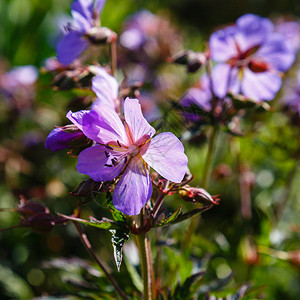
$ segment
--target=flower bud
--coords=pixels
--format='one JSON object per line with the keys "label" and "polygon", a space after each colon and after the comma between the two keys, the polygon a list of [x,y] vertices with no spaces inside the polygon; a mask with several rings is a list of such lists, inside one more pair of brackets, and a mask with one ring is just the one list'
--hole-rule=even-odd
{"label": "flower bud", "polygon": [[190,50],[184,50],[174,55],[170,60],[170,62],[187,66],[187,70],[190,74],[197,71],[207,63],[207,59],[205,54],[203,53],[198,52],[194,52]]}
{"label": "flower bud", "polygon": [[95,192],[106,192],[110,190],[110,182],[97,182],[91,179],[87,179],[87,180],[82,181],[71,194],[74,196],[81,197],[86,197],[90,196]]}
{"label": "flower bud", "polygon": [[34,201],[28,201],[24,196],[20,196],[20,203],[17,208],[17,212],[23,216],[21,217],[27,218],[39,213],[49,213],[49,209],[42,204],[42,203]]}
{"label": "flower bud", "polygon": [[86,147],[90,144],[91,140],[86,137],[81,130],[76,127],[78,126],[72,125],[67,125],[65,126],[56,128],[51,131],[47,138],[45,145],[46,148],[49,149],[54,152],[59,150],[66,149],[74,149]]}
{"label": "flower bud", "polygon": [[188,59],[189,55],[193,52],[190,50],[183,50],[179,52],[174,55],[170,60],[170,62],[177,63],[175,64],[187,65],[188,61]]}
{"label": "flower bud", "polygon": [[60,73],[54,78],[53,83],[52,83],[55,89],[60,90],[69,90],[75,88],[89,87],[91,85],[91,81],[95,74],[91,72],[88,68],[79,68],[77,69],[71,70],[67,70]]}
{"label": "flower bud", "polygon": [[200,203],[207,205],[211,204],[216,205],[218,205],[220,200],[217,196],[212,196],[205,190],[201,188],[196,188],[188,186],[190,185],[186,185],[182,187],[183,188],[179,191],[179,195],[183,198],[182,199],[189,202]]}
{"label": "flower bud", "polygon": [[196,53],[192,52],[188,57],[187,70],[189,73],[193,73],[201,69],[205,65],[207,61],[206,56],[202,53]]}
{"label": "flower bud", "polygon": [[104,27],[94,27],[92,28],[91,28],[86,32],[84,36],[93,44],[96,45],[100,45],[109,44],[116,41],[117,39],[117,34],[108,28]]}
{"label": "flower bud", "polygon": [[57,223],[58,224],[66,222],[65,218],[53,216],[50,212],[48,208],[41,203],[33,201],[29,201],[24,198],[26,197],[21,196],[20,204],[17,209],[18,213],[21,215],[21,219],[20,224],[24,227],[28,227],[37,232],[42,233],[49,233]]}

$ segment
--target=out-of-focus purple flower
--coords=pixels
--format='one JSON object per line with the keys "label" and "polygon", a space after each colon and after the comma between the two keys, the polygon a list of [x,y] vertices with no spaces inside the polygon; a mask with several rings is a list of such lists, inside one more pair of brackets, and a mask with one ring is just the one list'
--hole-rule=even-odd
{"label": "out-of-focus purple flower", "polygon": [[48,136],[45,143],[45,147],[53,152],[65,149],[80,148],[88,145],[90,141],[86,136],[83,131],[82,123],[83,117],[89,111],[84,110],[76,113],[68,112],[67,117],[74,125],[67,125],[63,127],[58,127],[52,130]]}
{"label": "out-of-focus purple flower", "polygon": [[31,104],[32,99],[34,98],[35,92],[34,84],[38,77],[38,72],[35,66],[28,65],[26,66],[22,66],[16,67],[12,69],[8,72],[0,75],[0,91],[5,97],[10,105],[18,110],[27,109]]}
{"label": "out-of-focus purple flower", "polygon": [[87,49],[90,43],[99,44],[112,41],[116,39],[116,35],[110,29],[103,27],[99,27],[99,17],[106,0],[75,0],[72,4],[71,11],[73,19],[73,24],[68,27],[68,32],[60,42],[57,47],[57,55],[58,59],[63,65],[67,65],[74,61],[81,53]]}
{"label": "out-of-focus purple flower", "polygon": [[158,107],[152,94],[150,93],[145,92],[141,92],[139,98],[142,109],[143,114],[145,118],[148,122],[152,122],[159,119],[161,117],[161,113]]}
{"label": "out-of-focus purple flower", "polygon": [[211,36],[209,42],[212,60],[219,63],[213,68],[213,86],[216,95],[222,98],[229,92],[242,94],[247,97],[256,100],[272,100],[279,89],[282,81],[280,72],[283,72],[290,68],[295,58],[295,53],[290,50],[281,34],[274,32],[274,27],[272,23],[269,19],[260,17],[252,14],[247,14],[237,19],[236,24],[214,32]]}
{"label": "out-of-focus purple flower", "polygon": [[290,112],[299,114],[298,115],[299,118],[300,116],[300,71],[298,71],[297,77],[296,81],[295,79],[291,79],[285,82],[285,86],[283,90],[283,94],[281,98],[282,103]]}
{"label": "out-of-focus purple flower", "polygon": [[173,54],[181,49],[181,37],[172,25],[167,18],[152,14],[150,11],[142,10],[131,17],[125,24],[119,40],[121,46],[120,53],[120,59],[119,64],[123,66],[132,63],[137,63],[142,64],[146,69],[157,65],[164,61]]}
{"label": "out-of-focus purple flower", "polygon": [[299,21],[279,21],[276,25],[275,30],[284,36],[284,40],[285,40],[287,45],[291,51],[298,52],[300,49],[300,25]]}
{"label": "out-of-focus purple flower", "polygon": [[98,99],[94,102],[93,106],[97,106],[99,104],[104,104],[114,109],[116,109],[116,105],[118,104],[118,93],[119,87],[118,83],[114,77],[108,74],[104,68],[96,67],[94,68],[94,72],[97,75],[93,78],[92,83],[92,89],[95,93]]}
{"label": "out-of-focus purple flower", "polygon": [[160,175],[169,180],[177,183],[181,182],[185,174],[187,167],[187,160],[182,143],[173,134],[168,132],[160,134],[153,138],[156,129],[150,126],[142,114],[140,105],[138,99],[131,99],[127,98],[124,103],[124,124],[121,120],[117,113],[109,106],[100,104],[94,107],[89,114],[83,115],[83,132],[91,139],[96,141],[97,145],[86,149],[79,154],[78,161],[77,170],[81,173],[89,175],[92,179],[98,182],[103,181],[110,181],[122,174],[122,175],[115,188],[113,196],[113,203],[116,208],[122,212],[129,215],[137,215],[145,204],[150,198],[152,194],[152,185],[149,173],[149,166],[157,171]]}
{"label": "out-of-focus purple flower", "polygon": [[[180,104],[184,107],[193,109],[193,107],[198,107],[202,110],[207,112],[211,110],[212,107],[211,102],[212,96],[210,87],[210,83],[209,79],[207,75],[203,75],[196,86],[189,89],[182,97],[180,101]],[[194,114],[191,110],[190,112],[184,112],[184,117],[185,117],[187,121],[191,121],[194,122],[199,120],[199,114],[197,114],[196,110]]]}
{"label": "out-of-focus purple flower", "polygon": [[[96,75],[92,81],[92,89],[95,93],[98,99],[93,103],[93,107],[98,105],[103,104],[107,105],[117,111],[118,111],[119,102],[118,97],[119,85],[115,78],[109,74],[107,72],[104,68],[98,67],[93,67],[93,71]],[[140,102],[142,109],[143,114],[147,121],[151,122],[155,120],[160,116],[160,112],[155,102],[152,98],[149,93],[138,93]],[[132,87],[128,87],[129,91]],[[136,87],[139,87],[138,83]]]}
{"label": "out-of-focus purple flower", "polygon": [[29,86],[35,83],[38,77],[38,72],[36,68],[36,67],[29,65],[25,66],[22,66],[16,67],[11,70],[5,74],[1,76],[1,85],[5,87],[7,89],[12,90],[21,86]]}

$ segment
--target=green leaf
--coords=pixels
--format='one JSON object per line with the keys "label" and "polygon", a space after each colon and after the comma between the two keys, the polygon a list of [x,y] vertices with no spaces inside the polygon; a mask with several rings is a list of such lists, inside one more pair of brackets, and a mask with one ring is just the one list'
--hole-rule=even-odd
{"label": "green leaf", "polygon": [[120,272],[120,268],[122,261],[122,249],[125,243],[129,238],[129,230],[125,231],[122,229],[116,229],[118,230],[113,229],[109,231],[113,234],[112,235],[111,241],[113,246],[114,252],[114,256],[118,271],[119,272]]}
{"label": "green leaf", "polygon": [[175,289],[175,291],[172,297],[172,299],[177,300],[185,300],[192,299],[193,295],[191,295],[197,291],[198,290],[192,291],[192,286],[197,283],[197,288],[199,288],[199,282],[202,281],[202,274],[203,276],[204,272],[199,272],[187,278],[183,284],[178,283]]}
{"label": "green leaf", "polygon": [[163,219],[156,224],[155,225],[154,227],[157,227],[164,226],[176,220],[181,213],[181,206],[179,206],[179,208],[173,213],[168,217],[166,219],[164,215]]}
{"label": "green leaf", "polygon": [[114,207],[113,205],[112,196],[110,192],[107,192],[106,195],[106,199],[108,203],[108,207],[111,212],[113,219],[118,222],[126,222],[127,220],[126,216],[121,212]]}
{"label": "green leaf", "polygon": [[194,209],[183,214],[179,214],[177,218],[170,222],[168,223],[173,224],[179,223],[188,219],[198,214],[200,214],[209,209],[213,207],[213,205],[209,205],[211,206],[202,206],[204,207]]}
{"label": "green leaf", "polygon": [[247,285],[243,285],[235,294],[232,295],[227,299],[232,300],[238,300],[242,299],[242,298],[245,294],[248,288],[248,286]]}
{"label": "green leaf", "polygon": [[101,220],[98,220],[93,217],[90,217],[90,221],[70,216],[68,216],[61,214],[57,214],[71,221],[80,223],[86,225],[94,227],[101,229],[109,230],[112,229],[118,229],[122,227],[122,225],[115,222],[111,220],[106,218],[102,218]]}

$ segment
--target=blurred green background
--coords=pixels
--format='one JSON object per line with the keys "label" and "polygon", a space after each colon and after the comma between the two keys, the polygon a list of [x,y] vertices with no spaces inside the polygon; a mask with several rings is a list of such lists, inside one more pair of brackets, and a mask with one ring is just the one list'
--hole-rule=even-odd
{"label": "blurred green background", "polygon": [[[275,110],[261,115],[250,114],[243,125],[246,135],[242,138],[234,138],[223,132],[219,134],[209,191],[213,195],[220,195],[221,204],[202,215],[197,234],[193,240],[192,256],[208,261],[206,281],[228,280],[229,288],[215,294],[222,297],[245,283],[250,283],[253,290],[264,299],[296,299],[300,297],[299,270],[300,258],[293,264],[287,260],[279,259],[279,252],[271,253],[269,249],[285,252],[300,250],[300,188],[298,183],[300,179],[299,165],[299,129],[290,125],[288,117],[276,110],[276,101],[274,101]],[[10,109],[6,102],[0,97],[0,208],[15,208],[21,193],[29,199],[42,201],[54,212],[71,214],[76,205],[76,199],[69,194],[85,176],[79,174],[75,169],[77,159],[66,156],[66,151],[54,153],[44,148],[44,141],[54,126],[68,124],[64,114],[73,106],[69,103],[78,97],[78,91],[56,92],[51,87],[51,75],[43,73],[37,84],[36,95],[30,109],[20,113]],[[45,268],[43,263],[51,258],[66,257],[88,258],[71,224],[64,227],[57,227],[50,235],[41,235],[22,228],[0,233],[0,299],[30,299],[44,295],[59,295],[84,288],[74,283],[82,277],[82,270],[77,271],[78,263],[58,271]],[[166,14],[172,21],[184,37],[184,47],[196,50],[203,48],[203,44],[213,29],[225,23],[233,22],[241,15],[248,12],[274,17],[286,15],[300,16],[300,2],[296,0],[267,0],[231,1],[211,0],[188,1],[170,0],[159,1],[107,0],[102,16],[102,24],[118,32],[129,15],[143,9]],[[70,1],[52,0],[0,0],[0,75],[15,66],[33,65],[39,68],[43,66],[46,58],[55,56],[55,47],[61,35],[61,29],[70,18]],[[160,240],[170,241],[170,246],[163,246],[165,263],[169,270],[165,277],[174,285],[169,275],[179,270],[177,278],[183,281],[190,273],[193,266],[187,264],[178,244],[188,225],[184,223],[162,231]],[[123,266],[120,275],[116,271],[113,260],[109,233],[87,228],[87,233],[96,245],[99,255],[107,262],[120,284],[129,293],[134,290],[133,282],[128,282],[127,269]],[[201,176],[207,144],[185,145],[190,168],[195,177],[193,184],[198,186]],[[238,186],[241,173],[256,179],[251,187],[252,217],[248,219],[242,216],[240,194]],[[106,215],[104,208],[104,198],[100,196],[97,200],[84,207],[83,218],[92,215],[99,218]],[[0,211],[0,228],[12,226],[18,223],[18,215],[12,212]],[[180,66],[174,69],[182,78],[181,93],[198,74],[187,78]],[[168,209],[176,209],[179,203],[185,207],[190,207],[177,197],[167,201]],[[273,210],[280,207],[283,198],[288,198],[277,219]],[[262,246],[260,251],[268,254],[257,254],[253,248],[254,244]],[[224,168],[228,171],[225,176],[219,174]],[[102,276],[99,281],[104,287]]]}

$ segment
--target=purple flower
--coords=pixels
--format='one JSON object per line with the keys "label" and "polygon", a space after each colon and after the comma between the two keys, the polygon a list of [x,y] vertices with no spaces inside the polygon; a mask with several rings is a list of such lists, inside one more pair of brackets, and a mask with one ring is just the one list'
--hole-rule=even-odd
{"label": "purple flower", "polygon": [[4,100],[5,99],[10,107],[20,112],[29,108],[30,108],[35,95],[35,83],[38,77],[38,72],[35,66],[28,65],[24,66],[15,67],[8,72],[0,75],[0,92],[5,96]]}
{"label": "purple flower", "polygon": [[[196,106],[205,111],[210,111],[212,107],[211,102],[212,96],[210,88],[210,84],[209,79],[207,75],[203,75],[196,86],[189,89],[182,97],[180,101],[180,103],[183,107],[187,107],[188,108],[192,106]],[[199,120],[199,116],[195,113],[191,112],[184,112],[184,117],[185,117],[187,121],[191,121],[194,122]]]}
{"label": "purple flower", "polygon": [[283,90],[283,94],[281,98],[281,102],[293,113],[297,113],[300,118],[300,71],[298,71],[297,78],[297,80],[291,79],[290,80],[286,82],[286,86]]}
{"label": "purple flower", "polygon": [[93,69],[96,74],[92,81],[92,89],[95,93],[98,99],[94,102],[93,106],[100,104],[104,104],[109,106],[114,109],[116,109],[116,105],[118,101],[118,94],[119,86],[116,80],[113,76],[109,75],[104,68],[97,67]]}
{"label": "purple flower", "polygon": [[[95,93],[98,99],[93,103],[93,107],[98,105],[103,104],[107,105],[117,111],[118,111],[119,102],[118,97],[119,85],[115,78],[109,74],[107,72],[104,68],[98,67],[93,67],[92,71],[96,74],[92,81],[92,89]],[[139,96],[140,103],[142,107],[143,114],[147,121],[151,122],[155,120],[160,116],[160,112],[154,100],[149,93],[141,93]]]}
{"label": "purple flower", "polygon": [[287,45],[291,51],[298,52],[300,49],[300,23],[297,21],[281,21],[281,22],[277,24],[275,28],[277,32],[278,32],[283,35],[285,40],[287,43]]}
{"label": "purple flower", "polygon": [[295,58],[295,53],[289,50],[283,36],[274,32],[274,27],[272,23],[269,19],[260,17],[252,14],[246,14],[238,19],[235,25],[227,27],[212,34],[210,38],[209,43],[211,54],[211,58],[218,63],[213,70],[213,87],[216,95],[222,98],[229,92],[236,93],[240,93],[247,97],[257,100],[272,100],[279,89],[282,81],[280,72],[283,72],[290,68]]}
{"label": "purple flower", "polygon": [[171,133],[162,133],[154,137],[155,129],[150,126],[142,114],[140,105],[138,99],[131,99],[127,98],[124,103],[124,124],[121,120],[117,113],[109,106],[100,104],[94,107],[89,114],[83,115],[83,132],[91,139],[96,141],[97,145],[86,149],[79,154],[78,161],[77,170],[81,173],[89,175],[95,181],[109,181],[121,175],[113,193],[113,203],[116,208],[122,212],[129,215],[137,215],[145,204],[150,198],[152,194],[152,188],[151,179],[149,173],[149,166],[155,170],[163,177],[171,181],[178,183],[182,181],[187,168],[187,160],[182,143]]}
{"label": "purple flower", "polygon": [[71,11],[74,23],[68,29],[69,31],[59,43],[57,47],[57,55],[58,59],[63,65],[67,65],[80,56],[80,54],[88,48],[89,44],[89,40],[87,36],[95,30],[99,17],[99,16],[103,9],[106,0],[95,0],[95,4],[93,0],[75,0],[72,4]]}
{"label": "purple flower", "polygon": [[59,150],[68,149],[76,147],[81,147],[88,143],[86,137],[83,132],[82,123],[83,116],[89,112],[85,110],[76,113],[68,112],[67,117],[74,125],[69,125],[62,127],[58,127],[52,130],[48,136],[45,143],[45,148],[49,149],[54,152]]}

